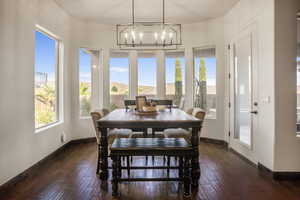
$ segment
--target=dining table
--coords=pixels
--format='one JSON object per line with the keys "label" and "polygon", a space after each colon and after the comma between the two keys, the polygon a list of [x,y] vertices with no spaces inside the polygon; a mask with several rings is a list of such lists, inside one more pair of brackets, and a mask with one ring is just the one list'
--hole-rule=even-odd
{"label": "dining table", "polygon": [[182,110],[173,108],[172,110],[167,109],[163,111],[158,111],[157,113],[150,115],[141,115],[135,111],[127,111],[124,109],[116,109],[97,121],[97,128],[99,132],[100,136],[100,171],[99,176],[101,180],[108,180],[108,141],[107,137],[109,129],[127,129],[158,128],[166,129],[173,128],[177,128],[190,129],[192,133],[191,140],[192,151],[191,168],[192,186],[197,186],[201,175],[199,159],[199,133],[201,130],[203,121],[193,116],[188,114]]}

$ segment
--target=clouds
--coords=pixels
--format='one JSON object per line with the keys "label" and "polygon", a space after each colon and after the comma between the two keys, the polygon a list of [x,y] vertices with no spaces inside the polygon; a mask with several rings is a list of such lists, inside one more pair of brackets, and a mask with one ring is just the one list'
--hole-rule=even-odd
{"label": "clouds", "polygon": [[110,67],[110,71],[112,72],[121,73],[128,72],[128,67]]}

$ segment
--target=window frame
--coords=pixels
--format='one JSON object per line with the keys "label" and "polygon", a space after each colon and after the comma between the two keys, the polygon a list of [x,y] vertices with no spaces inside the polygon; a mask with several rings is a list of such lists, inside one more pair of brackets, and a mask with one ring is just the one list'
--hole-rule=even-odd
{"label": "window frame", "polygon": [[[110,65],[111,59],[116,58],[126,58],[128,61],[128,67],[127,65],[128,71],[127,73],[128,77],[128,84],[127,82],[128,88],[128,94],[127,94],[125,99],[130,99],[130,93],[131,95],[130,86],[131,68],[131,64],[130,53],[131,52],[127,51],[122,50],[122,51],[118,49],[111,49],[109,52],[108,62],[109,80],[109,99],[108,104],[109,102],[109,108],[111,108],[112,99],[111,96],[112,96],[111,91],[111,68],[112,66]],[[116,57],[118,56],[111,56],[115,54],[126,54],[126,56],[122,57],[123,56]],[[125,97],[125,94],[124,95]]]}
{"label": "window frame", "polygon": [[[167,66],[166,64],[167,58],[175,58],[175,65],[176,63],[176,59],[179,58],[179,59],[182,58],[184,60],[184,64],[182,68],[183,75],[182,73],[183,84],[182,93],[183,91],[182,97],[186,98],[185,97],[186,93],[185,89],[186,87],[186,57],[185,50],[183,49],[178,49],[176,50],[169,50],[165,51],[164,56],[164,62],[165,72],[164,76],[165,80],[165,94],[166,98],[168,96],[175,95],[175,91],[174,90],[174,94],[168,94],[167,91]],[[177,53],[182,53],[183,55],[182,57],[172,57],[167,55],[172,53],[176,54]],[[174,78],[174,86],[176,81]]]}
{"label": "window frame", "polygon": [[[61,82],[60,77],[60,70],[62,62],[62,52],[61,54],[62,48],[62,40],[57,36],[46,29],[38,25],[36,25],[34,33],[39,32],[46,36],[55,41],[55,69],[55,90],[56,102],[55,100],[56,106],[55,114],[56,116],[56,121],[47,124],[42,126],[38,127],[35,126],[35,132],[37,133],[61,123],[62,123],[61,110],[61,103],[60,86]],[[36,103],[35,94],[35,78],[36,68],[34,64],[34,119],[35,119],[36,114],[35,101]],[[36,124],[35,120],[34,120],[34,124]]]}
{"label": "window frame", "polygon": [[[137,69],[136,74],[137,72],[137,86],[136,91],[137,89],[137,96],[141,96],[139,95],[146,96],[152,96],[153,95],[155,99],[156,98],[158,97],[158,86],[159,84],[157,82],[158,78],[157,74],[158,68],[158,61],[159,59],[157,55],[156,51],[137,51],[136,61]],[[153,94],[139,94],[139,77],[140,79],[139,72],[139,58],[143,59],[144,58],[154,58],[155,60],[155,82],[154,80],[155,93]],[[152,55],[148,57],[149,56],[146,54]],[[143,56],[143,55],[147,55],[148,56]],[[151,99],[153,97],[150,97],[150,98]]]}
{"label": "window frame", "polygon": [[[77,72],[78,78],[78,89],[77,87],[78,95],[78,115],[80,119],[88,119],[92,117],[90,115],[86,116],[82,116],[81,113],[80,93],[80,75],[80,50],[83,49],[85,51],[92,50],[89,48],[83,47],[79,47],[78,50],[78,57],[77,55],[78,61],[78,74]],[[92,55],[88,53],[91,57],[90,76],[91,74],[91,93],[90,100],[91,108],[92,110],[93,94],[94,96],[93,92],[94,88],[93,83],[93,59]]]}
{"label": "window frame", "polygon": [[194,107],[195,95],[195,58],[196,58],[195,54],[195,50],[212,49],[212,48],[215,49],[216,68],[215,80],[216,80],[216,115],[215,117],[208,117],[210,116],[206,115],[205,119],[212,120],[217,120],[218,116],[218,90],[217,86],[218,86],[217,80],[218,68],[217,49],[217,46],[215,45],[206,45],[202,46],[194,47],[192,49],[192,64],[193,62],[192,73],[193,73],[192,76],[193,81],[192,88],[192,107]]}

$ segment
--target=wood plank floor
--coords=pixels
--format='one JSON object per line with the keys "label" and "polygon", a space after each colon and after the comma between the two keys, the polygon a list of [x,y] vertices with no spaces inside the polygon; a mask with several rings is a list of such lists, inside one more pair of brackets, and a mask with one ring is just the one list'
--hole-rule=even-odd
{"label": "wood plank floor", "polygon": [[[0,192],[0,200],[17,199],[23,200],[28,199],[53,200],[67,199],[74,200],[97,200],[116,199],[111,197],[111,187],[110,182],[106,182],[102,183],[95,174],[96,160],[96,143],[85,143],[83,144],[74,144],[70,146],[53,160],[44,163],[42,167],[37,171],[35,175],[19,182],[18,184],[7,191]],[[201,163],[201,168],[202,174],[199,187],[193,191],[191,199],[214,200],[300,200],[300,182],[291,182],[285,181],[281,182],[273,181],[271,177],[257,170],[256,167],[251,165],[223,147],[214,144],[200,143]],[[139,182],[137,183],[124,183],[120,184],[119,190],[121,194],[117,199],[140,200],[174,199],[183,199],[181,187],[175,182]],[[132,173],[134,177],[149,176],[159,176],[166,175],[166,172],[162,172],[157,170],[139,170]],[[138,158],[134,160],[134,165],[144,164],[145,160],[142,158]],[[157,158],[156,163],[162,162],[162,159]],[[126,170],[122,172],[126,176]],[[148,164],[151,165],[151,158]],[[174,171],[171,175],[175,175]]]}

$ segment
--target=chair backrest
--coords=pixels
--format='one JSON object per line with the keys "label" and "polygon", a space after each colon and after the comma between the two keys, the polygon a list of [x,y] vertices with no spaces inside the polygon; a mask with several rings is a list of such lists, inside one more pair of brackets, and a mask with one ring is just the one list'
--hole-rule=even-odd
{"label": "chair backrest", "polygon": [[153,99],[152,98],[151,103],[155,103],[156,105],[165,106],[171,110],[173,105],[173,101],[172,100],[162,99],[161,100],[157,99]]}
{"label": "chair backrest", "polygon": [[190,108],[186,110],[186,113],[190,115],[194,114],[193,113],[193,108]]}
{"label": "chair backrest", "polygon": [[101,110],[96,110],[90,113],[90,114],[92,118],[93,123],[95,131],[95,135],[98,145],[100,142],[100,137],[99,132],[97,128],[97,120],[101,119],[102,117],[101,112],[103,111]]}
{"label": "chair backrest", "polygon": [[100,113],[102,117],[107,116],[105,115],[109,114],[110,111],[107,109],[104,108],[100,110]]}
{"label": "chair backrest", "polygon": [[206,114],[204,110],[200,108],[194,108],[192,114],[193,116],[201,120],[202,122],[204,119]]}
{"label": "chair backrest", "polygon": [[131,106],[136,106],[136,100],[124,100],[124,103],[126,111],[131,108],[129,107]]}

